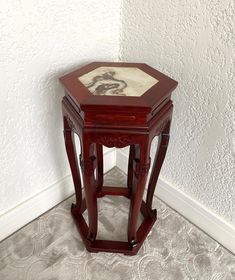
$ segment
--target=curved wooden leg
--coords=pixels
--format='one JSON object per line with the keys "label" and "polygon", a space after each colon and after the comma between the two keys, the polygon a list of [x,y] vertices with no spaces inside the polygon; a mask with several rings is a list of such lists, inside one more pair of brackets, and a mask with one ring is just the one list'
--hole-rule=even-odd
{"label": "curved wooden leg", "polygon": [[74,138],[74,133],[66,117],[64,117],[64,135],[66,150],[71,170],[73,180],[75,189],[76,202],[76,206],[79,213],[81,213],[82,200],[82,196],[81,181],[78,163],[75,145]]}
{"label": "curved wooden leg", "polygon": [[128,170],[127,182],[127,186],[129,190],[129,194],[131,195],[131,192],[133,184],[133,167],[135,156],[135,145],[130,145],[129,155]]}
{"label": "curved wooden leg", "polygon": [[94,175],[95,164],[96,158],[94,154],[95,154],[94,144],[89,143],[89,141],[83,139],[83,145],[82,143],[83,149],[82,148],[81,167],[83,176],[85,195],[87,209],[88,213],[89,227],[87,239],[93,242],[96,238],[97,232],[97,220],[98,216],[97,209],[97,197],[95,180]]}
{"label": "curved wooden leg", "polygon": [[130,247],[134,247],[138,242],[136,234],[137,230],[137,223],[140,210],[142,202],[144,190],[150,165],[149,150],[149,143],[147,139],[145,144],[139,145],[135,145],[135,158],[133,164],[134,173],[133,176],[133,182],[130,200],[130,207],[128,225],[128,240]]}
{"label": "curved wooden leg", "polygon": [[99,144],[96,144],[96,174],[97,188],[97,192],[98,194],[102,192],[103,180],[103,146]]}
{"label": "curved wooden leg", "polygon": [[170,136],[170,128],[171,120],[169,120],[163,129],[159,137],[158,146],[153,165],[152,171],[149,182],[148,186],[146,202],[147,208],[150,216],[153,212],[152,207],[152,202],[154,193],[159,175],[163,162],[164,161],[167,149]]}

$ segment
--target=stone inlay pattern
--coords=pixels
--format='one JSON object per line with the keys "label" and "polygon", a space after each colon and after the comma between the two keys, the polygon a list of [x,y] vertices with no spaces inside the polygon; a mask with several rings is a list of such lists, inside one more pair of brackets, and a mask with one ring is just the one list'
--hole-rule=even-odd
{"label": "stone inlay pattern", "polygon": [[[77,230],[70,213],[71,203],[75,201],[75,197],[71,197],[62,203],[11,236],[0,244],[0,280],[11,280],[111,280],[119,280],[123,279],[138,280],[235,280],[235,257],[215,241],[162,202],[155,198],[154,205],[158,210],[158,220],[136,256],[126,256],[122,254],[94,253],[87,252]],[[128,218],[128,210],[129,202],[126,198],[108,196],[99,200],[99,231],[98,238],[126,240],[126,229]],[[113,169],[106,177],[106,185],[126,185],[126,176],[117,169]]]}
{"label": "stone inlay pattern", "polygon": [[136,96],[138,97],[142,95],[149,89],[159,81],[138,68],[132,67],[98,67],[98,68],[79,77],[78,78],[89,90],[92,94],[97,95],[125,96]]}

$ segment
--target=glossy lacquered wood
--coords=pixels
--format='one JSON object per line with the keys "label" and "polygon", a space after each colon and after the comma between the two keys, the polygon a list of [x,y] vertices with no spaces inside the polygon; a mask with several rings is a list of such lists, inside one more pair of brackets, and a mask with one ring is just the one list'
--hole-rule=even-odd
{"label": "glossy lacquered wood", "polygon": [[[97,62],[93,62],[60,78],[61,82],[65,88],[65,92],[69,99],[72,100],[79,110],[86,111],[86,115],[81,116],[86,119],[86,123],[102,122],[106,122],[107,118],[107,113],[115,115],[116,122],[123,123],[129,122],[142,124],[151,119],[153,114],[160,110],[170,99],[171,93],[177,87],[177,82],[169,77],[149,66],[143,63]],[[159,81],[157,84],[152,87],[141,96],[140,97],[126,96],[95,96],[80,82],[78,78],[88,72],[101,66],[105,66],[109,67],[113,66],[118,67],[137,67]],[[118,114],[121,110],[122,115]]]}
{"label": "glossy lacquered wood", "polygon": [[[61,82],[65,86],[66,94],[62,102],[64,125],[64,133],[66,148],[74,182],[76,197],[76,203],[72,205],[71,211],[81,236],[88,251],[95,252],[103,251],[108,252],[117,252],[132,255],[137,253],[148,233],[156,220],[156,210],[152,208],[152,199],[160,171],[166,153],[169,137],[173,106],[170,98],[172,90],[176,87],[177,83],[173,80],[148,66],[144,64],[108,63],[92,63],[61,78]],[[102,65],[129,66],[138,67],[159,80],[158,86],[152,88],[141,97],[105,96],[94,96],[78,81],[77,77]],[[126,242],[101,240],[96,240],[98,219],[97,204],[97,199],[106,195],[121,195],[130,200],[129,216]],[[120,148],[130,145],[127,186],[114,187],[110,186],[103,186],[103,146]],[[146,201],[142,200],[151,162],[150,155],[150,149],[152,140],[155,136],[159,136],[159,142],[147,191]],[[81,145],[81,154],[79,158],[84,185],[85,199],[82,199],[81,181],[74,141],[74,132],[79,136]],[[143,224],[137,229],[137,223],[139,212],[144,216]],[[88,226],[82,215],[86,208],[88,212]]]}

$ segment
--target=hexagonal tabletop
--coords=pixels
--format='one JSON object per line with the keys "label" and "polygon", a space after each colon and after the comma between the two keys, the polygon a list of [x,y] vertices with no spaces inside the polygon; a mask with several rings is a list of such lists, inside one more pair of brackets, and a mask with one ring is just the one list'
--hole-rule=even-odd
{"label": "hexagonal tabletop", "polygon": [[106,62],[93,62],[60,78],[60,80],[64,87],[67,95],[80,107],[85,111],[87,110],[112,109],[114,108],[118,110],[118,107],[124,107],[128,110],[137,110],[149,112],[153,110],[163,102],[165,102],[170,99],[171,92],[176,88],[177,82],[146,64],[138,63]]}

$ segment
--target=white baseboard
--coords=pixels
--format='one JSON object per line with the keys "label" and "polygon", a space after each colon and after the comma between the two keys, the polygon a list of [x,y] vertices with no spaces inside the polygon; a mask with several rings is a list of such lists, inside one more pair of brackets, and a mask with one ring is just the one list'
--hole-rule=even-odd
{"label": "white baseboard", "polygon": [[[160,176],[156,190],[156,196],[159,198],[182,215],[209,235],[219,243],[221,244],[233,253],[235,253],[235,227],[213,212],[194,199],[178,189],[168,182],[164,180]],[[119,151],[117,149],[116,160],[116,166],[126,173],[127,172],[128,156],[125,152]]]}
{"label": "white baseboard", "polygon": [[0,240],[4,239],[19,229],[50,209],[54,206],[73,194],[74,190],[73,189],[72,179],[71,175],[69,175],[52,185],[43,190],[19,204],[4,213],[0,217]]}
{"label": "white baseboard", "polygon": [[[8,210],[0,215],[0,241],[4,239],[19,229],[38,217],[50,209],[70,196],[74,194],[74,189],[71,176],[70,174],[36,194],[30,197],[24,201]],[[107,172],[115,166],[116,158],[116,154],[115,149],[104,149],[104,172]]]}

